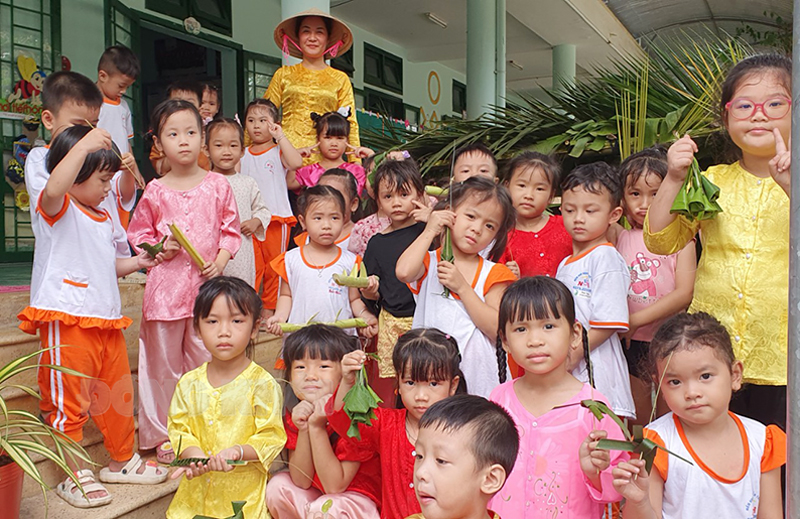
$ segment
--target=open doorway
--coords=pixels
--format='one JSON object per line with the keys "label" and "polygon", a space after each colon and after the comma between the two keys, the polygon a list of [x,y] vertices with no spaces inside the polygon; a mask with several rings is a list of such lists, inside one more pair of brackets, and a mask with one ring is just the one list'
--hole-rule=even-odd
{"label": "open doorway", "polygon": [[[151,128],[149,117],[154,107],[166,98],[166,88],[173,82],[179,80],[188,80],[212,84],[222,91],[222,56],[219,50],[169,34],[165,34],[153,29],[142,27],[140,35],[140,47],[142,67],[140,78],[141,83],[143,128]],[[147,180],[155,177],[155,173],[149,160],[141,160],[142,173]],[[149,156],[149,145],[145,143],[145,157]]]}

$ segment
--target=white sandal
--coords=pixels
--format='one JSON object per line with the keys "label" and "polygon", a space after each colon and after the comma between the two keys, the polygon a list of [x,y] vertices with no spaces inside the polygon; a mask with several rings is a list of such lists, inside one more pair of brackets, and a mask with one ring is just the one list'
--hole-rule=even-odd
{"label": "white sandal", "polygon": [[[107,483],[152,485],[164,482],[168,478],[169,471],[160,467],[154,462],[146,461],[142,460],[138,454],[134,454],[127,464],[118,472],[112,471],[107,466],[99,471],[99,479],[103,482]],[[138,473],[138,470],[143,463],[145,467],[143,473]]]}
{"label": "white sandal", "polygon": [[[75,473],[87,497],[82,494],[72,479],[68,478],[63,482],[58,484],[56,488],[56,494],[68,503],[74,507],[81,508],[92,508],[102,506],[111,502],[113,497],[103,485],[95,481],[93,472],[89,469],[83,469]],[[99,497],[88,497],[88,493],[105,490],[107,496]]]}

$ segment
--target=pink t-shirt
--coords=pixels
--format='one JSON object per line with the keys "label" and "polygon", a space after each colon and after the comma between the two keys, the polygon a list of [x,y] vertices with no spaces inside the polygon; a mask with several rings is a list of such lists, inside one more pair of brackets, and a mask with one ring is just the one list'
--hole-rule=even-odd
{"label": "pink t-shirt", "polygon": [[[662,297],[675,289],[675,277],[678,253],[666,256],[651,253],[645,246],[642,229],[623,230],[618,237],[616,246],[628,266],[631,277],[631,282],[628,292],[628,299],[629,313],[633,314],[642,310],[653,304]],[[650,342],[663,320],[648,324],[637,329],[633,336],[634,340]]]}
{"label": "pink t-shirt", "polygon": [[493,390],[489,399],[505,408],[516,424],[521,439],[516,462],[503,487],[491,500],[488,508],[504,518],[527,519],[561,518],[584,519],[600,519],[603,515],[603,504],[622,500],[613,487],[612,467],[629,458],[628,454],[620,451],[610,451],[611,466],[600,474],[602,491],[595,489],[580,469],[579,447],[592,430],[606,430],[610,439],[624,440],[620,427],[607,416],[598,421],[590,411],[580,405],[581,400],[592,399],[608,403],[606,398],[586,383],[572,399],[540,416],[534,416],[522,405],[515,393],[514,387],[521,379],[499,385]]}
{"label": "pink t-shirt", "polygon": [[[326,169],[323,168],[320,163],[314,163],[300,168],[296,170],[296,180],[302,185],[306,187],[317,185],[321,176],[325,173]],[[336,168],[347,170],[355,176],[357,183],[357,188],[360,195],[365,185],[366,179],[365,171],[361,165],[354,163],[344,162]]]}
{"label": "pink t-shirt", "polygon": [[[184,191],[174,190],[164,185],[160,179],[153,180],[147,184],[143,195],[136,208],[128,229],[128,239],[139,252],[138,243],[156,244],[166,235],[170,235],[169,225],[175,223],[205,261],[214,261],[221,249],[227,250],[233,257],[241,246],[240,222],[235,197],[227,179],[221,174],[209,172],[197,187]],[[204,280],[200,275],[200,270],[182,247],[176,256],[148,270],[143,303],[143,318],[149,320],[169,321],[187,318],[192,316],[194,302],[200,285]]]}

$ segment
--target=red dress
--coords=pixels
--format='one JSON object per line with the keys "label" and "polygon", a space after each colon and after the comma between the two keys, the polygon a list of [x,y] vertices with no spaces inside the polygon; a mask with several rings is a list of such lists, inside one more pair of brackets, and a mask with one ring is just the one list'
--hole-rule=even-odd
{"label": "red dress", "polygon": [[[360,493],[370,498],[380,510],[381,504],[381,492],[380,475],[381,467],[375,452],[365,444],[349,438],[345,435],[339,434],[337,438],[333,439],[333,447],[336,457],[341,461],[354,461],[361,462],[359,469],[346,490]],[[287,437],[286,448],[290,450],[296,450],[299,429],[292,422],[291,415],[287,412],[284,417],[284,421]],[[324,494],[326,493],[316,472],[313,478],[313,487],[319,490]],[[327,431],[329,437],[338,433],[328,424]]]}
{"label": "red dress", "polygon": [[544,275],[554,278],[559,264],[566,257],[572,254],[572,239],[565,229],[561,215],[551,215],[543,228],[537,232],[524,231],[515,229],[509,232],[507,246],[498,263],[504,264],[510,261],[515,261],[519,266],[521,277]]}
{"label": "red dress", "polygon": [[[416,453],[406,434],[406,409],[389,409],[379,408],[375,410],[377,417],[370,426],[359,425],[362,439],[380,458],[383,500],[381,510],[381,519],[403,519],[414,514],[421,513],[421,509],[415,494],[413,484],[414,461]],[[350,424],[350,419],[343,410],[333,411],[333,398],[326,409],[330,425],[338,434],[345,436]]]}

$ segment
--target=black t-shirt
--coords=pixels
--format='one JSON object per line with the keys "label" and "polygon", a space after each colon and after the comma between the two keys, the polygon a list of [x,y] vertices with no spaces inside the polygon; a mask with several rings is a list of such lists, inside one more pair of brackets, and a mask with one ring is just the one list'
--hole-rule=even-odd
{"label": "black t-shirt", "polygon": [[425,223],[417,223],[408,227],[385,234],[377,233],[369,240],[363,260],[369,275],[377,275],[380,279],[379,292],[380,296],[379,305],[395,317],[412,317],[415,310],[415,302],[412,293],[406,284],[401,282],[397,279],[395,271],[397,261],[414,240],[425,230]]}

